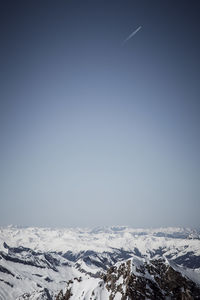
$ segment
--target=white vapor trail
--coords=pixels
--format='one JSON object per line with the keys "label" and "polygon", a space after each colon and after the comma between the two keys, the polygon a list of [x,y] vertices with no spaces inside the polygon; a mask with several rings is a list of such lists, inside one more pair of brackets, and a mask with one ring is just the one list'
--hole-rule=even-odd
{"label": "white vapor trail", "polygon": [[136,30],[131,33],[123,42],[123,45],[135,35],[142,27],[143,26],[139,26]]}

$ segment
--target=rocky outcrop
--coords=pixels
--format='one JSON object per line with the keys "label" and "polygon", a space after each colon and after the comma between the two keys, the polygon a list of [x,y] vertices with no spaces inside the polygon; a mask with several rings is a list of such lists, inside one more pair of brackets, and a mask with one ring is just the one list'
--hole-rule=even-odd
{"label": "rocky outcrop", "polygon": [[200,299],[200,288],[195,285],[195,283],[186,278],[182,276],[182,274],[173,269],[169,264],[167,264],[162,260],[153,260],[140,265],[141,266],[134,266],[134,261],[128,260],[117,267],[113,267],[108,270],[107,274],[102,277],[106,285],[107,290],[110,291],[110,300],[114,299],[117,293],[121,293],[121,299],[125,300],[128,299],[132,300],[153,299],[196,299]]}

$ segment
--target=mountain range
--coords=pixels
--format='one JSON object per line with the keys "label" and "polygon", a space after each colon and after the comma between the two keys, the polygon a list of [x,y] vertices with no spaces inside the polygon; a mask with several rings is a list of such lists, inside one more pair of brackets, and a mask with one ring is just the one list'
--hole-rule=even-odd
{"label": "mountain range", "polygon": [[91,229],[87,228],[41,228],[33,227],[21,228],[16,226],[0,227],[0,300],[64,300],[68,299],[77,300],[98,300],[159,299],[200,299],[200,233],[199,229],[179,228],[136,229],[125,226],[101,227]]}

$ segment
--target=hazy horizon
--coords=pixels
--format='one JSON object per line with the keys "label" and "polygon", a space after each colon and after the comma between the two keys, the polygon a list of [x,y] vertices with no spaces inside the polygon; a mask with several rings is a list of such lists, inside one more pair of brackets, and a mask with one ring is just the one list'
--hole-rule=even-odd
{"label": "hazy horizon", "polygon": [[199,227],[200,195],[200,104],[199,100],[200,88],[199,80],[200,76],[200,5],[198,1],[99,1],[5,1],[1,3],[1,46],[0,135],[1,139],[0,158],[0,226],[10,225],[56,227],[90,227],[120,225],[126,225],[137,228],[160,227]]}

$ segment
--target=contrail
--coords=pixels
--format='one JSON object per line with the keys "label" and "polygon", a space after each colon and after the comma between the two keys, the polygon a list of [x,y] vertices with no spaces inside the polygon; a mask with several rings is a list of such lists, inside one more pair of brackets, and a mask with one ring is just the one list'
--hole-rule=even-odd
{"label": "contrail", "polygon": [[123,42],[123,45],[135,35],[142,27],[143,26],[139,26],[136,30],[131,33]]}

